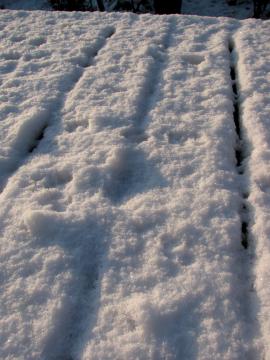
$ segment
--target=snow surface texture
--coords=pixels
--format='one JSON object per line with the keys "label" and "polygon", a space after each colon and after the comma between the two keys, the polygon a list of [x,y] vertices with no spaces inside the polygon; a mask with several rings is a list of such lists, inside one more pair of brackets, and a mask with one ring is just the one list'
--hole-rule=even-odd
{"label": "snow surface texture", "polygon": [[250,218],[252,229],[252,241],[256,251],[257,259],[255,270],[255,286],[259,299],[259,320],[261,325],[262,333],[265,339],[267,359],[270,359],[270,305],[269,301],[270,297],[270,241],[270,219],[269,215],[270,203],[270,184],[269,180],[270,168],[270,151],[269,146],[270,142],[269,129],[270,97],[270,47],[265,41],[269,28],[269,22],[259,23],[253,21],[245,24],[235,35],[234,41],[237,45],[237,50],[235,54],[235,61],[238,65],[238,84],[240,92],[239,104],[243,121],[243,129],[247,142],[245,149],[245,154],[244,166],[247,170],[247,180],[245,192],[252,210]]}
{"label": "snow surface texture", "polygon": [[253,0],[237,0],[236,5],[229,5],[227,0],[182,0],[182,14],[194,14],[202,16],[219,16],[230,17],[239,19],[243,19],[248,18],[253,16]]}
{"label": "snow surface texture", "polygon": [[[269,22],[205,18],[190,16],[142,16],[119,14],[0,11],[0,69],[1,103],[0,142],[1,189],[0,202],[1,259],[0,359],[120,359],[229,359],[269,359],[269,295],[268,164],[269,140],[267,136],[269,46],[267,42]],[[231,66],[236,68],[243,137],[240,145],[235,130]],[[249,203],[249,250],[241,246],[244,200]],[[239,146],[248,153],[242,166],[246,169],[240,176],[235,155]]]}

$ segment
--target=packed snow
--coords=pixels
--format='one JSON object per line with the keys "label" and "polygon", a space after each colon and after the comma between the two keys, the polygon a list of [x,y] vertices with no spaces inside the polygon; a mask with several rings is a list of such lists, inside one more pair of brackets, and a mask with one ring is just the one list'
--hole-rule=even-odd
{"label": "packed snow", "polygon": [[243,130],[247,139],[244,162],[247,169],[247,175],[243,189],[248,199],[249,206],[251,210],[250,219],[250,226],[252,230],[252,236],[251,241],[256,254],[255,279],[255,287],[259,301],[258,318],[260,323],[266,349],[266,354],[265,358],[270,358],[270,315],[269,311],[270,301],[270,241],[270,219],[269,215],[270,203],[270,169],[269,146],[270,142],[269,131],[270,96],[270,58],[269,45],[266,40],[269,32],[269,22],[257,23],[251,22],[245,24],[244,28],[239,30],[236,34],[234,40],[241,50],[235,54],[235,61],[238,65],[238,80],[240,92],[239,104],[243,120]]}
{"label": "packed snow", "polygon": [[[217,359],[270,359],[269,278],[270,274],[269,183],[269,75],[270,53],[268,41],[269,22],[190,16],[161,16],[107,13],[28,12],[3,10],[0,14],[0,84],[1,88],[0,129],[0,205],[1,258],[0,359],[126,360]],[[241,135],[237,134],[236,102],[239,106]],[[248,249],[243,243],[245,225],[248,230]],[[237,164],[237,151],[242,153],[242,162]],[[232,67],[236,74],[236,81],[232,77]]]}

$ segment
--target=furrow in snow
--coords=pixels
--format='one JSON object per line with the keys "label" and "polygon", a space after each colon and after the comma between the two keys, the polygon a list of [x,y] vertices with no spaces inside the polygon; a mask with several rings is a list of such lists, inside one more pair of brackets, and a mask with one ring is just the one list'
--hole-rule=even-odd
{"label": "furrow in snow", "polygon": [[[143,154],[138,145],[142,142],[147,141],[147,135],[145,131],[148,119],[148,115],[156,100],[155,95],[162,77],[162,74],[167,65],[167,52],[174,32],[175,24],[175,19],[171,18],[168,23],[168,29],[162,36],[161,43],[157,45],[151,45],[145,48],[145,52],[141,55],[149,59],[144,71],[144,78],[140,86],[140,92],[135,95],[134,103],[136,107],[135,111],[132,115],[132,119],[131,124],[127,124],[121,132],[124,139],[123,143],[124,147],[118,152],[115,160],[117,165],[112,170],[110,180],[105,184],[104,193],[116,206],[130,198],[130,194],[136,197],[136,183],[141,183],[146,182],[145,175],[147,171],[147,163]],[[141,192],[141,185],[137,188]]]}
{"label": "furrow in snow", "polygon": [[[2,300],[4,310],[3,321],[9,317],[9,298],[7,294],[12,294],[14,289],[9,279],[13,276],[30,285],[23,288],[18,284],[18,290],[22,294],[13,311],[15,321],[23,336],[15,338],[11,333],[12,342],[5,342],[7,330],[3,327],[3,355],[12,354],[19,348],[24,357],[41,357],[47,358],[72,357],[77,358],[85,346],[85,340],[91,332],[99,306],[100,288],[100,268],[107,253],[107,246],[110,240],[116,210],[112,209],[110,200],[104,195],[104,188],[109,181],[115,168],[120,165],[118,155],[126,145],[126,140],[121,134],[126,127],[133,123],[134,114],[138,111],[137,106],[147,70],[152,63],[151,49],[159,49],[168,32],[169,23],[163,18],[153,23],[152,17],[137,17],[130,15],[106,15],[106,19],[118,29],[108,45],[103,48],[93,65],[86,69],[77,86],[70,92],[61,111],[61,122],[56,123],[48,129],[45,140],[40,144],[38,156],[20,168],[2,195],[1,219],[3,237],[1,258],[9,259],[5,266],[6,279],[5,284],[7,290]],[[32,281],[37,281],[44,300],[39,302],[38,289],[31,287]],[[22,270],[25,255],[33,271]],[[21,322],[19,315],[25,299],[27,299],[24,318]],[[13,232],[13,224],[20,222],[21,231],[16,236]],[[76,26],[89,26],[89,21],[83,22],[79,14]],[[91,15],[92,22],[100,21],[99,14]],[[7,199],[17,198],[16,205]]]}
{"label": "furrow in snow", "polygon": [[96,356],[101,359],[165,359],[208,359],[214,356],[218,359],[245,359],[256,355],[250,335],[250,326],[246,311],[247,283],[242,265],[244,258],[241,243],[241,221],[239,212],[242,202],[238,187],[238,176],[235,171],[235,129],[233,119],[231,80],[228,74],[229,65],[226,22],[222,26],[218,19],[212,19],[206,28],[202,19],[199,25],[182,16],[176,23],[166,58],[166,64],[156,85],[154,97],[155,101],[149,107],[144,130],[148,140],[139,143],[138,147],[144,160],[142,176],[137,179],[125,199],[114,208],[116,216],[101,277],[99,307],[93,328],[83,354],[83,359],[88,359]]}
{"label": "furrow in snow", "polygon": [[[9,135],[15,129],[16,139],[7,140],[8,156],[4,159],[11,167],[7,172],[18,170],[11,178],[1,198],[0,232],[3,236],[1,244],[1,260],[5,261],[2,270],[5,292],[1,300],[1,319],[5,324],[11,311],[13,315],[12,325],[18,329],[15,333],[7,335],[9,331],[5,325],[1,326],[1,358],[22,356],[31,359],[43,357],[47,359],[60,358],[72,358],[71,349],[76,340],[75,334],[80,331],[80,320],[84,315],[81,309],[85,306],[83,295],[78,304],[78,297],[92,289],[97,277],[97,260],[100,249],[96,243],[96,237],[101,243],[105,233],[100,222],[90,210],[87,215],[78,207],[77,215],[64,213],[70,201],[68,193],[73,179],[72,169],[63,156],[57,161],[57,142],[55,138],[58,132],[62,132],[61,121],[67,105],[76,92],[80,80],[89,69],[90,65],[96,66],[95,59],[106,46],[108,38],[112,36],[118,23],[108,17],[106,23],[100,21],[99,16],[92,16],[90,28],[88,20],[82,13],[76,21],[71,14],[43,13],[39,20],[49,34],[46,38],[48,51],[53,60],[50,66],[42,63],[44,73],[28,74],[25,67],[35,63],[33,59],[36,55],[28,45],[35,33],[35,44],[41,38],[37,33],[37,26],[28,12],[21,23],[27,28],[28,34],[27,44],[21,50],[21,58],[30,58],[18,68],[14,78],[22,91],[21,77],[25,74],[24,81],[27,85],[25,91],[18,100],[19,108],[21,99],[32,106],[34,115],[29,119],[22,110],[15,118],[2,119],[1,126],[5,126]],[[11,235],[9,223],[18,221],[25,230],[17,236]],[[28,152],[33,152],[39,144],[38,155],[23,162],[23,158]],[[17,291],[21,294],[12,306],[10,302],[10,294]],[[13,277],[21,280],[21,284],[14,285]],[[70,17],[75,24],[75,31],[70,25]],[[7,93],[11,92],[7,83],[4,88]],[[38,287],[31,287],[34,281],[38,283]],[[12,212],[13,221],[7,220]],[[18,156],[14,152],[14,142]],[[45,140],[38,143],[45,135]],[[37,107],[36,100],[40,101]],[[37,88],[37,93],[32,91]]]}
{"label": "furrow in snow", "polygon": [[[6,26],[0,44],[8,50],[10,75],[2,78],[3,117],[0,123],[0,141],[7,139],[3,160],[9,152],[14,140],[12,136],[31,115],[39,137],[43,136],[42,116],[57,111],[36,150],[38,156],[30,157],[11,178],[0,198],[0,264],[1,282],[0,333],[0,358],[25,359],[121,360],[132,359],[234,360],[259,359],[260,345],[254,317],[257,313],[249,304],[252,293],[247,257],[254,241],[246,251],[239,240],[246,226],[240,213],[244,201],[241,191],[249,189],[248,203],[253,202],[259,223],[252,227],[255,216],[248,222],[249,238],[254,235],[259,245],[256,287],[261,302],[260,319],[265,340],[269,335],[268,247],[267,208],[262,210],[263,201],[268,201],[268,170],[256,172],[256,152],[267,161],[267,102],[261,93],[253,97],[254,85],[249,78],[250,66],[248,45],[254,35],[262,53],[268,32],[268,26],[258,23],[259,34],[264,33],[263,39],[251,32],[254,24],[242,25],[232,20],[183,16],[142,16],[119,14],[41,12],[34,15],[26,12],[0,12],[0,19]],[[229,33],[239,25],[245,32],[237,34],[241,41],[241,59],[237,63],[239,113],[250,132],[256,151],[252,151],[251,158],[237,161],[245,171],[245,179],[253,179],[251,188],[246,187],[235,167],[236,126],[248,148],[245,125],[233,121],[232,83],[228,47]],[[258,99],[263,99],[266,113],[255,133],[252,121]],[[96,56],[92,44],[105,44],[89,67],[89,54]],[[104,39],[111,29],[118,29],[108,42]],[[259,56],[258,67],[258,83],[262,82]],[[258,197],[258,188],[263,189],[262,197]],[[253,214],[253,206],[249,205],[249,213]]]}
{"label": "furrow in snow", "polygon": [[238,74],[237,85],[240,90],[239,106],[242,122],[242,134],[245,144],[245,157],[243,162],[246,181],[244,181],[246,202],[249,210],[248,229],[250,265],[249,276],[253,282],[250,296],[253,300],[253,309],[252,314],[255,330],[257,334],[261,333],[262,339],[260,346],[260,359],[270,359],[270,349],[269,345],[270,331],[269,301],[270,295],[269,284],[270,270],[269,221],[269,209],[270,205],[269,196],[269,185],[270,181],[269,172],[270,168],[269,157],[269,148],[270,144],[269,127],[270,100],[269,96],[270,84],[269,77],[270,51],[266,41],[269,28],[269,21],[259,23],[254,21],[245,22],[234,36],[235,50],[234,58],[237,63]]}
{"label": "furrow in snow", "polygon": [[[61,120],[61,115],[62,109],[68,101],[73,92],[86,70],[92,63],[99,52],[106,44],[106,40],[114,34],[115,29],[110,26],[106,26],[97,33],[94,40],[91,40],[91,44],[83,46],[80,50],[81,54],[75,58],[67,71],[60,70],[60,79],[57,79],[58,84],[62,84],[56,96],[51,97],[49,92],[46,97],[41,98],[37,107],[34,102],[26,114],[22,114],[14,127],[8,122],[4,129],[7,128],[6,138],[3,142],[2,155],[0,159],[1,174],[0,179],[0,191],[3,191],[6,184],[12,176],[19,168],[37,148],[40,142],[44,139],[46,132],[50,126]],[[22,76],[24,70],[22,65],[22,69],[18,69],[18,75]],[[8,86],[4,82],[3,87]],[[33,81],[31,77],[29,82]],[[46,69],[46,64],[43,68]]]}
{"label": "furrow in snow", "polygon": [[247,284],[246,289],[246,305],[243,306],[245,310],[247,319],[249,319],[251,325],[247,332],[249,338],[253,343],[254,348],[256,348],[256,357],[260,358],[262,353],[261,349],[259,347],[259,339],[260,333],[258,325],[257,314],[257,307],[258,299],[256,294],[252,293],[254,289],[254,277],[253,273],[254,269],[254,244],[251,244],[250,226],[251,214],[251,206],[248,198],[249,196],[249,175],[248,166],[249,158],[251,155],[249,143],[249,138],[245,129],[245,117],[243,117],[242,106],[242,91],[239,73],[240,71],[240,66],[238,62],[238,54],[242,50],[236,45],[234,37],[229,40],[230,63],[231,67],[230,72],[232,83],[232,93],[234,104],[234,121],[236,133],[236,147],[235,151],[236,163],[236,168],[239,175],[240,193],[242,197],[242,204],[240,209],[241,227],[241,244],[243,247],[246,255],[242,263],[242,271],[245,276],[243,279]]}
{"label": "furrow in snow", "polygon": [[[230,72],[231,79],[232,83],[232,94],[234,105],[234,109],[233,114],[236,133],[236,145],[235,152],[237,171],[240,176],[240,183],[244,183],[242,179],[245,179],[246,171],[244,162],[245,158],[245,148],[247,147],[245,139],[243,138],[242,121],[240,117],[239,106],[239,98],[237,82],[237,64],[235,60],[235,50],[233,40],[230,40],[229,44],[230,60],[231,65]],[[239,189],[243,197],[243,202],[241,212],[242,223],[241,224],[241,232],[242,234],[241,239],[241,243],[244,248],[247,249],[249,245],[248,227],[249,217],[249,211],[247,203],[245,200],[245,189]]]}

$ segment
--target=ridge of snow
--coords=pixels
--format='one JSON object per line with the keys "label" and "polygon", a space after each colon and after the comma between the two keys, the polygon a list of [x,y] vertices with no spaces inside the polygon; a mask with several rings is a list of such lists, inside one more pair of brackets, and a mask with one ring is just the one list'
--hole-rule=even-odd
{"label": "ridge of snow", "polygon": [[248,176],[245,190],[251,209],[250,225],[252,246],[255,256],[252,262],[254,268],[252,272],[254,286],[254,290],[258,298],[258,321],[260,326],[266,349],[266,360],[270,355],[269,341],[270,335],[270,322],[269,309],[270,289],[269,285],[270,269],[270,254],[269,239],[270,235],[268,223],[269,223],[269,209],[270,205],[269,198],[269,134],[269,68],[270,58],[269,47],[265,42],[265,37],[269,29],[269,22],[257,22],[253,20],[246,23],[235,35],[235,40],[238,45],[238,50],[236,54],[239,67],[239,86],[241,91],[240,106],[243,122],[243,126],[248,143],[247,143],[245,164],[248,172]]}

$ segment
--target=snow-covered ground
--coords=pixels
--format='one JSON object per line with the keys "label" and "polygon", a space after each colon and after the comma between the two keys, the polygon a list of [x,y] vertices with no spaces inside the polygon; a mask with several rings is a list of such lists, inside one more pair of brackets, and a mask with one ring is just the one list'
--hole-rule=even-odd
{"label": "snow-covered ground", "polygon": [[248,198],[248,202],[250,210],[250,224],[251,236],[250,241],[256,255],[255,267],[252,271],[255,278],[255,288],[258,298],[258,317],[265,345],[266,352],[265,359],[270,358],[270,255],[270,218],[269,214],[270,206],[270,160],[269,156],[270,144],[269,122],[270,106],[270,57],[269,46],[266,41],[266,37],[269,32],[269,21],[260,23],[249,22],[245,23],[244,31],[240,28],[234,38],[236,45],[242,50],[235,53],[235,60],[238,70],[239,98],[240,112],[242,117],[243,127],[243,135],[247,140],[243,163],[246,168],[245,186],[246,186],[245,194]]}
{"label": "snow-covered ground", "polygon": [[175,359],[270,359],[269,279],[270,275],[269,214],[269,110],[270,77],[269,22],[190,16],[153,16],[149,15],[7,11],[0,11],[0,83],[1,89],[0,120],[0,234],[1,303],[0,310],[0,359],[166,360]]}

